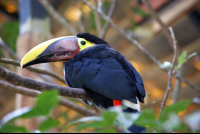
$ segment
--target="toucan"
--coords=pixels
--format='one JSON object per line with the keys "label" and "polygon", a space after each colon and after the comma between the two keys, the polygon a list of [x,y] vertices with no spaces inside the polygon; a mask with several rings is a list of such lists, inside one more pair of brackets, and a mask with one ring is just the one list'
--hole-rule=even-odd
{"label": "toucan", "polygon": [[[124,56],[117,51],[111,48],[107,42],[100,38],[93,35],[89,33],[80,33],[75,36],[69,36],[61,37],[49,40],[38,45],[32,49],[22,58],[21,63],[21,67],[24,68],[31,65],[42,63],[53,62],[57,62],[59,61],[64,62],[64,72],[66,84],[70,87],[79,88],[85,89],[90,96],[92,98],[93,102],[84,101],[88,104],[95,103],[99,107],[104,108],[108,108],[114,106],[124,105],[128,108],[123,111],[127,112],[131,112],[135,113],[140,111],[140,107],[139,102],[144,102],[144,98],[146,95],[142,78],[135,68],[126,60]],[[134,125],[128,129],[132,132],[143,132],[145,128]]]}

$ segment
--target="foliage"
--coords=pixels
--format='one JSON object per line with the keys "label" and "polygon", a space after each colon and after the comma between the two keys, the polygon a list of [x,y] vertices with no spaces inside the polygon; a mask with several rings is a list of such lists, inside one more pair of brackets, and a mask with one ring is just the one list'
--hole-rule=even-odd
{"label": "foliage", "polygon": [[55,91],[44,92],[40,95],[37,98],[36,103],[35,101],[35,106],[26,112],[21,115],[13,116],[12,118],[8,117],[6,117],[11,119],[9,121],[2,124],[0,124],[0,132],[8,133],[9,132],[20,132],[25,133],[29,132],[25,127],[21,126],[15,126],[13,125],[13,121],[20,118],[29,118],[42,117],[44,118],[43,122],[40,123],[39,128],[40,132],[44,132],[51,128],[57,127],[61,124],[56,120],[55,120],[50,116],[51,114],[52,109],[54,108],[57,103],[58,105],[59,100],[57,96],[58,94],[58,92],[54,90]]}
{"label": "foliage", "polygon": [[[188,60],[197,55],[197,53],[196,52],[191,54],[188,56],[187,57],[187,52],[186,51],[182,52],[182,53],[179,58],[178,61],[178,65],[174,66],[175,71],[179,70],[183,64],[185,64]],[[165,68],[171,68],[172,66],[172,65],[169,61],[165,61],[160,67],[164,69]]]}
{"label": "foliage", "polygon": [[[154,111],[147,109],[140,113],[126,113],[122,112],[123,107],[112,107],[106,110],[99,116],[94,116],[86,117],[73,121],[67,125],[67,128],[77,124],[71,132],[75,132],[85,130],[101,133],[103,132],[108,133],[112,132],[113,133],[117,132],[115,127],[121,127],[125,132],[129,132],[128,129],[133,123],[139,126],[146,127],[151,130],[155,130],[158,132],[170,132],[174,131],[185,132],[191,132],[194,130],[190,130],[183,121],[180,120],[178,113],[185,110],[192,102],[191,100],[186,100],[179,102],[164,108],[163,112],[162,112],[159,121]],[[14,116],[11,118],[6,122],[0,124],[0,132],[17,132],[26,133],[30,131],[23,126],[17,126],[13,125],[13,121],[20,118],[27,118],[44,117],[43,121],[39,124],[38,129],[34,132],[47,132],[48,129],[56,127],[60,127],[60,123],[56,120],[51,117],[51,112],[54,107],[58,104],[59,100],[57,96],[58,95],[57,91],[51,91],[49,92],[44,92],[38,96],[34,107],[24,112],[20,115]],[[62,128],[66,129],[66,127]]]}
{"label": "foliage", "polygon": [[121,107],[114,108],[114,107],[107,110],[103,112],[101,116],[95,116],[82,118],[78,120],[74,121],[68,125],[68,127],[77,123],[80,123],[74,129],[78,131],[85,129],[92,128],[94,132],[99,132],[99,130],[103,131],[104,132],[114,132],[114,128],[112,128],[116,125],[119,126],[123,128],[125,132],[129,132],[128,129],[133,123],[139,126],[146,127],[151,130],[155,130],[158,132],[171,132],[175,131],[184,132],[191,132],[194,130],[191,130],[186,126],[184,122],[181,121],[178,115],[178,113],[185,110],[192,101],[190,100],[185,100],[180,102],[179,102],[169,106],[165,108],[164,109],[160,117],[160,120],[158,120],[156,115],[154,111],[147,109],[140,113],[135,114],[125,113],[122,112]]}
{"label": "foliage", "polygon": [[4,23],[2,27],[3,27],[1,34],[1,36],[5,43],[8,44],[9,47],[15,52],[16,52],[16,41],[19,34],[19,22],[17,21],[14,21],[10,22]]}
{"label": "foliage", "polygon": [[[16,41],[19,34],[19,25],[18,21],[11,21],[13,22],[8,22],[4,23],[2,27],[4,28],[2,29],[0,34],[4,42],[15,52],[16,52]],[[0,57],[3,57],[3,53],[0,48]],[[5,3],[7,2],[6,0]]]}

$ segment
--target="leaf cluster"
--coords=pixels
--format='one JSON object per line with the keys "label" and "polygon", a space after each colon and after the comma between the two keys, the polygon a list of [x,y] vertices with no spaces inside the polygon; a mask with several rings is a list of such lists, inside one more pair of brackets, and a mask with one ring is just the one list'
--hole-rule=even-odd
{"label": "leaf cluster", "polygon": [[29,132],[25,127],[21,126],[17,126],[13,125],[13,121],[17,119],[32,118],[39,117],[43,117],[44,119],[39,125],[38,127],[40,132],[44,132],[51,128],[57,127],[61,124],[58,121],[53,119],[50,115],[53,108],[58,104],[59,100],[58,96],[57,98],[58,93],[55,89],[54,91],[44,92],[38,96],[34,107],[30,109],[25,111],[26,112],[21,111],[22,114],[10,117],[9,115],[4,117],[4,118],[8,118],[10,119],[6,122],[2,122],[1,120],[0,127],[0,132],[4,133],[15,132],[20,132],[25,133]]}
{"label": "leaf cluster", "polygon": [[[191,54],[188,56],[187,57],[187,52],[185,51],[183,52],[182,53],[179,58],[178,61],[178,65],[174,66],[174,72],[178,71],[180,69],[182,65],[186,63],[188,60],[197,55],[197,53],[196,52]],[[165,61],[160,67],[164,69],[167,68],[171,68],[172,67],[172,63],[168,62],[170,61]]]}
{"label": "leaf cluster", "polygon": [[79,131],[83,129],[87,129],[92,128],[93,132],[112,132],[116,131],[113,126],[116,126],[121,127],[124,131],[125,132],[129,132],[128,129],[130,126],[134,124],[143,127],[145,127],[152,131],[156,130],[156,132],[171,132],[175,131],[182,132],[190,132],[194,131],[192,130],[179,118],[178,113],[185,110],[192,102],[191,100],[186,100],[179,102],[169,106],[165,108],[161,114],[159,121],[154,111],[149,109],[147,109],[140,113],[133,113],[135,114],[126,113],[122,112],[122,111],[121,107],[114,107],[104,111],[100,117],[98,116],[87,117],[74,121],[68,125],[68,127],[77,123],[80,123],[73,129]]}
{"label": "leaf cluster", "polygon": [[[92,116],[86,117],[73,121],[67,125],[67,128],[72,127],[70,126],[76,125],[71,132],[79,132],[84,130],[101,133],[104,132],[108,133],[112,132],[113,133],[117,132],[116,127],[120,128],[125,132],[129,132],[128,128],[134,124],[139,126],[149,128],[147,129],[152,131],[156,130],[158,132],[171,132],[175,131],[182,132],[193,132],[193,130],[186,125],[186,123],[179,118],[178,113],[185,110],[192,102],[191,100],[185,100],[180,102],[179,102],[164,108],[158,121],[156,114],[153,110],[147,109],[140,113],[124,113],[123,111],[124,107],[112,107],[102,112],[101,116]],[[57,91],[53,91],[45,92],[38,96],[33,108],[23,109],[20,114],[9,114],[2,119],[0,123],[0,132],[19,132],[26,133],[30,131],[23,126],[19,126],[13,125],[13,121],[20,118],[21,119],[28,118],[43,117],[43,121],[39,125],[37,130],[31,132],[47,132],[51,128],[60,127],[60,123],[56,120],[51,117],[51,112],[54,107],[58,104],[59,100]]]}

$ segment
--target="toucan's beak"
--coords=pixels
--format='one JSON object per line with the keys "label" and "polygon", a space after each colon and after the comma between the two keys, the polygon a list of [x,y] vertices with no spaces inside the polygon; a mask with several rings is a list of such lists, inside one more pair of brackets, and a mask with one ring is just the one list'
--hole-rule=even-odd
{"label": "toucan's beak", "polygon": [[32,49],[22,58],[21,63],[21,68],[23,68],[34,64],[50,62],[61,61],[67,61],[74,57],[79,51],[78,38],[75,36],[69,36],[67,37],[62,37],[49,40],[38,45]]}

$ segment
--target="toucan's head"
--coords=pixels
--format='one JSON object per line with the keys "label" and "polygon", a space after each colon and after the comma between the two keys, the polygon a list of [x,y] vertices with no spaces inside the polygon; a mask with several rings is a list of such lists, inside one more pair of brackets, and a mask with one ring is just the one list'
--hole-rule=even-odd
{"label": "toucan's head", "polygon": [[89,47],[91,47],[100,44],[107,44],[105,41],[95,36],[88,33],[81,33],[74,36],[69,36],[52,39],[42,43],[38,45],[32,49],[22,58],[21,63],[21,67],[23,68],[34,64],[50,62],[65,61],[67,61],[71,59],[77,54],[81,51]]}

